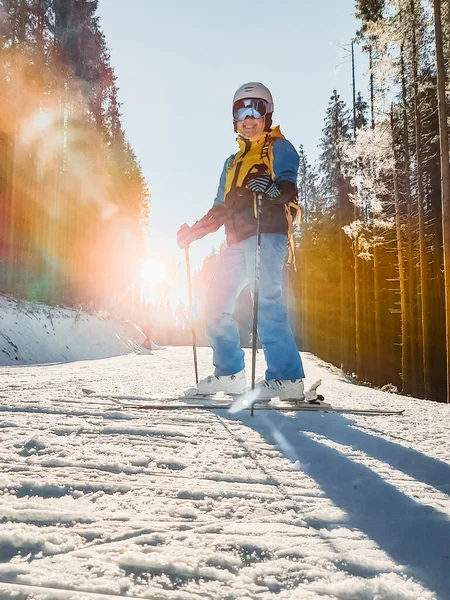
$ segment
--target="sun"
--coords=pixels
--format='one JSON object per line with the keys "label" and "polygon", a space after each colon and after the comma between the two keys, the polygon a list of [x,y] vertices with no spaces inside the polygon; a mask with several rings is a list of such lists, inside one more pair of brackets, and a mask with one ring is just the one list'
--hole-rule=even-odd
{"label": "sun", "polygon": [[162,262],[154,258],[149,259],[142,265],[140,273],[141,279],[146,282],[156,284],[160,283],[165,280],[166,274],[165,268]]}

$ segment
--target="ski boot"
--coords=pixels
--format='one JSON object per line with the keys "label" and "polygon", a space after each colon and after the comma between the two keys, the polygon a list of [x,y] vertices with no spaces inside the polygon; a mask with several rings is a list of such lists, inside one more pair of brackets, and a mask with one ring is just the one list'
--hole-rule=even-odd
{"label": "ski boot", "polygon": [[254,392],[254,402],[261,403],[266,403],[271,401],[272,399],[277,398],[280,400],[290,400],[300,402],[302,402],[304,398],[304,383],[302,379],[290,380],[278,380],[264,380],[257,383]]}
{"label": "ski boot", "polygon": [[245,371],[243,370],[235,374],[224,376],[220,376],[212,375],[202,380],[194,387],[189,389],[184,392],[185,396],[209,396],[218,393],[222,393],[226,395],[239,395],[244,393],[246,389],[246,380]]}
{"label": "ski boot", "polygon": [[326,407],[330,405],[325,402],[323,395],[317,393],[317,389],[321,384],[323,380],[319,380],[312,384],[308,390],[304,391],[304,383],[302,379],[296,380],[277,380],[263,381],[257,384],[255,388],[256,392],[254,402],[259,403],[266,403],[275,398],[293,404],[319,405]]}

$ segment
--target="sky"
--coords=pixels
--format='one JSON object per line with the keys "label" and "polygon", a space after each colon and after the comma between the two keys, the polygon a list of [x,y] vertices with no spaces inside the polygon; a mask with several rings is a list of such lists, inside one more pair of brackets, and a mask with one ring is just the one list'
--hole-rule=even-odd
{"label": "sky", "polygon": [[[318,2],[303,0],[229,0],[222,2],[207,0],[127,0],[99,0],[98,16],[111,52],[111,63],[116,73],[125,132],[139,160],[151,194],[151,225],[149,254],[163,260],[169,280],[185,254],[176,246],[176,232],[182,223],[192,224],[203,216],[213,204],[224,160],[237,149],[231,114],[232,97],[238,87],[247,81],[261,81],[271,89],[275,104],[274,121],[296,148],[303,144],[311,163],[317,158],[319,141],[326,111],[332,91],[336,88],[350,107],[352,98],[350,61],[339,46],[350,42],[359,25],[354,16],[354,0],[325,0]],[[191,256],[193,271],[200,267],[204,257],[225,238],[222,231],[191,245]],[[357,87],[367,96],[367,58],[357,50],[356,57]],[[155,291],[155,300],[162,292],[162,288]]]}

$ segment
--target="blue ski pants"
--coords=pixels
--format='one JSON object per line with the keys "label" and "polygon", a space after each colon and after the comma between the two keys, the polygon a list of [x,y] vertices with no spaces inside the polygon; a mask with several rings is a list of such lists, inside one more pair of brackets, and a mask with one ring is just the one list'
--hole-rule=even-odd
{"label": "blue ski pants", "polygon": [[[237,323],[232,317],[237,297],[246,285],[250,283],[250,290],[253,296],[255,276],[256,235],[240,242],[226,247],[220,258],[208,290],[205,306],[208,339],[213,351],[213,360],[216,376],[235,374],[244,368],[244,353],[240,346],[240,339]],[[282,300],[282,278],[287,248],[287,235],[266,233],[261,236],[258,324],[258,333],[263,349],[267,366],[265,376],[266,380],[289,380],[303,378],[304,372],[301,360]]]}

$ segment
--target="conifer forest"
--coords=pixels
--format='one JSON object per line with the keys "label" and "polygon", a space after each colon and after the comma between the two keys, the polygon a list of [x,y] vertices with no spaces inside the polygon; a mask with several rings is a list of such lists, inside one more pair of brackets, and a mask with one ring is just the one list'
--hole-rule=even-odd
{"label": "conifer forest", "polygon": [[96,15],[97,0],[1,0],[0,9],[0,291],[17,297],[52,303],[64,303],[68,305],[95,303],[99,307],[108,298],[133,293],[130,284],[135,275],[125,268],[142,250],[144,230],[149,217],[148,189],[136,158],[124,135],[117,95],[117,86],[105,38]]}
{"label": "conifer forest", "polygon": [[358,380],[381,386],[391,384],[404,393],[441,401],[447,401],[450,306],[450,213],[448,135],[448,89],[450,58],[450,3],[446,0],[357,0],[356,10],[360,25],[352,44],[362,44],[369,66],[369,91],[364,95],[353,87],[353,106],[346,106],[335,89],[331,96],[320,141],[321,154],[317,165],[312,166],[300,148],[299,190],[304,217],[297,233],[298,273],[289,275],[294,294],[299,338],[303,348],[340,367]]}

